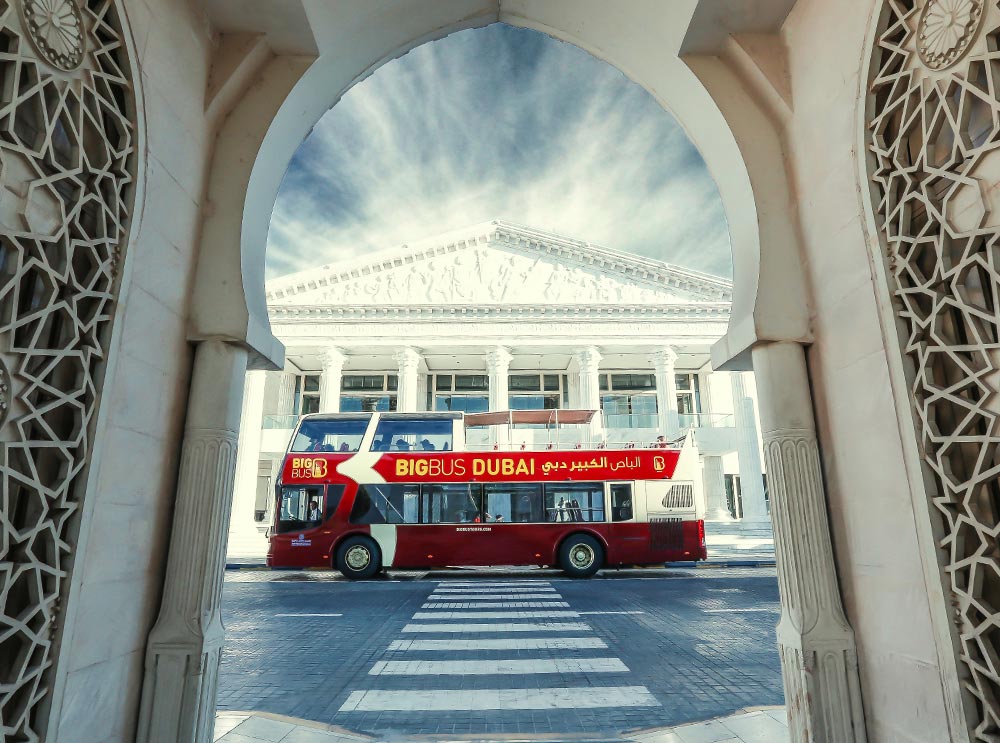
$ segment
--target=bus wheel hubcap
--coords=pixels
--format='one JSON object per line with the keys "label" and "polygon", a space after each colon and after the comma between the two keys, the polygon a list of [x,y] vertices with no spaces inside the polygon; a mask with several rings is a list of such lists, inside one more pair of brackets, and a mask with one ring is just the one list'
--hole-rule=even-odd
{"label": "bus wheel hubcap", "polygon": [[347,552],[345,558],[349,567],[355,570],[360,570],[364,568],[370,563],[371,557],[369,551],[363,546],[357,545],[350,548]]}
{"label": "bus wheel hubcap", "polygon": [[589,546],[580,544],[573,547],[570,552],[571,561],[574,567],[584,569],[589,567],[593,564],[595,557],[593,550]]}

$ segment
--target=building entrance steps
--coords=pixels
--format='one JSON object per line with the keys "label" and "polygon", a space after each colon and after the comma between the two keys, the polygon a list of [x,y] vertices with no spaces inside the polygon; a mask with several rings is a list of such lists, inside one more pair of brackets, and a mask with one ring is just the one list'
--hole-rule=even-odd
{"label": "building entrance steps", "polygon": [[773,563],[775,559],[775,552],[773,531],[770,522],[758,522],[750,523],[738,521],[706,521],[705,525],[708,556],[708,563],[739,564],[742,560],[757,563]]}
{"label": "building entrance steps", "polygon": [[[761,743],[788,743],[789,739],[785,707],[762,707],[720,718],[677,726],[621,733],[620,743]],[[219,712],[216,717],[214,741],[218,743],[376,743],[400,738],[375,738],[330,725],[267,713],[253,712]],[[531,735],[520,734],[494,737],[455,734],[409,736],[410,740],[426,741],[445,740],[464,743],[505,743],[513,738],[526,743],[611,743],[607,736],[590,737],[581,733]]]}

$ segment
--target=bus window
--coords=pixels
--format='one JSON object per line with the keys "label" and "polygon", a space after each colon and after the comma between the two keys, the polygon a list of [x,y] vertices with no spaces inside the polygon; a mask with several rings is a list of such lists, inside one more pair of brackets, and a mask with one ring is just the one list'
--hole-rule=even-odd
{"label": "bus window", "polygon": [[545,502],[547,521],[572,521],[595,522],[604,521],[604,491],[602,483],[568,483],[545,484]]}
{"label": "bus window", "polygon": [[356,524],[391,523],[389,524],[418,523],[418,506],[419,486],[399,484],[368,484],[359,486],[357,495],[350,516],[350,522]]}
{"label": "bus window", "polygon": [[332,419],[317,418],[303,420],[291,445],[290,452],[357,452],[369,422],[369,418],[347,419]]}
{"label": "bus window", "polygon": [[450,451],[453,447],[453,419],[383,418],[378,424],[372,446],[372,451]]}
{"label": "bus window", "polygon": [[330,520],[333,516],[339,505],[346,488],[346,485],[328,485],[326,495],[325,520]]}
{"label": "bus window", "polygon": [[632,485],[629,483],[615,483],[610,485],[611,503],[611,514],[613,522],[627,521],[633,519],[632,492]]}
{"label": "bus window", "polygon": [[281,507],[277,529],[278,533],[282,533],[305,530],[319,526],[324,520],[325,509],[324,486],[317,485],[307,486],[284,486],[281,490]]}
{"label": "bus window", "polygon": [[521,523],[544,522],[542,503],[542,488],[539,483],[483,483],[483,504],[489,520]]}
{"label": "bus window", "polygon": [[479,523],[485,520],[478,485],[466,484],[437,484],[422,486],[421,523]]}

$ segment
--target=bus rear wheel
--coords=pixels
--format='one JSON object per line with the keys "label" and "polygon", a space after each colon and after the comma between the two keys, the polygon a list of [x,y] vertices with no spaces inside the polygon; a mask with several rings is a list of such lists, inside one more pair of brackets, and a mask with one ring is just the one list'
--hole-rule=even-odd
{"label": "bus rear wheel", "polygon": [[377,545],[372,539],[362,536],[353,536],[346,539],[338,548],[336,555],[336,568],[347,578],[353,580],[363,580],[373,577],[381,568],[381,554]]}
{"label": "bus rear wheel", "polygon": [[594,538],[585,534],[578,534],[569,536],[562,544],[559,551],[560,568],[572,578],[584,578],[592,576],[603,566],[604,558],[604,551],[600,543]]}

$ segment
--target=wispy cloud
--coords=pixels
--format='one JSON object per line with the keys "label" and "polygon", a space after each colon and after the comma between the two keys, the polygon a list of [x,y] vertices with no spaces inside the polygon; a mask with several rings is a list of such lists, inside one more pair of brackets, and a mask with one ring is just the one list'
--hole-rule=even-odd
{"label": "wispy cloud", "polygon": [[720,198],[702,160],[680,127],[647,93],[610,66],[575,47],[536,32],[496,24],[485,29],[465,31],[421,47],[386,65],[355,87],[323,118],[297,153],[285,177],[272,219],[268,247],[268,276],[274,276],[348,258],[495,218],[508,220],[719,275],[731,276],[729,237]]}

